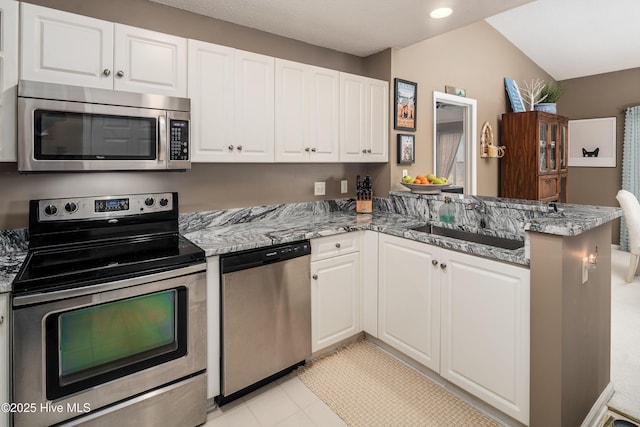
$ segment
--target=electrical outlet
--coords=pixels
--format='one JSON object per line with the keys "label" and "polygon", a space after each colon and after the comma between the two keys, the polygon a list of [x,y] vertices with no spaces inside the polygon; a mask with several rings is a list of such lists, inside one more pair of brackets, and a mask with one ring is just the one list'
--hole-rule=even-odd
{"label": "electrical outlet", "polygon": [[408,174],[408,170],[406,169],[402,169],[402,177],[407,176]]}
{"label": "electrical outlet", "polygon": [[341,193],[343,193],[343,194],[348,192],[348,181],[346,180],[341,180]]}
{"label": "electrical outlet", "polygon": [[326,194],[325,189],[325,182],[315,182],[314,185],[314,195],[319,196],[324,195]]}

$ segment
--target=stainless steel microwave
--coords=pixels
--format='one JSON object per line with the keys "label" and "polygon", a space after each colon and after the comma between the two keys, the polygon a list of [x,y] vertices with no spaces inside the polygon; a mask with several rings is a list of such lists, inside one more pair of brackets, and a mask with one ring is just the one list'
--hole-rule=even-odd
{"label": "stainless steel microwave", "polygon": [[23,173],[40,172],[150,170],[185,170],[190,168],[190,99],[183,98],[29,81],[20,81],[18,87],[18,171]]}

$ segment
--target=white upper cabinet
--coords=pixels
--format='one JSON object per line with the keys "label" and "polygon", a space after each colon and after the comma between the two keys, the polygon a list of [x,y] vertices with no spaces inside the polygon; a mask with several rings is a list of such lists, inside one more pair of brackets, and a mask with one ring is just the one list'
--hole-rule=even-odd
{"label": "white upper cabinet", "polygon": [[21,79],[82,86],[186,97],[186,39],[152,31],[127,26],[21,2]]}
{"label": "white upper cabinet", "polygon": [[18,2],[13,0],[0,0],[0,117],[0,162],[16,162],[16,105],[18,73]]}
{"label": "white upper cabinet", "polygon": [[388,82],[340,72],[340,162],[388,162],[388,135],[389,107]]}
{"label": "white upper cabinet", "polygon": [[238,154],[238,161],[247,162],[274,162],[274,100],[275,96],[274,81],[275,58],[245,51],[236,50],[235,55],[236,72],[235,91],[235,126],[236,136],[233,148]]}
{"label": "white upper cabinet", "polygon": [[115,24],[114,79],[114,89],[127,91],[160,94],[174,96],[186,97],[187,89],[187,40],[184,38],[119,24]]}
{"label": "white upper cabinet", "polygon": [[235,102],[235,49],[218,45],[190,39],[188,43],[188,95],[191,100],[191,124],[192,162],[220,162],[233,161],[237,151],[228,148],[235,143],[234,120],[235,111],[232,107]]}
{"label": "white upper cabinet", "polygon": [[88,17],[21,2],[21,79],[51,82],[63,84],[95,87],[109,89],[113,88],[113,23]]}
{"label": "white upper cabinet", "polygon": [[275,162],[338,162],[339,122],[339,71],[326,69],[276,58],[275,107]]}

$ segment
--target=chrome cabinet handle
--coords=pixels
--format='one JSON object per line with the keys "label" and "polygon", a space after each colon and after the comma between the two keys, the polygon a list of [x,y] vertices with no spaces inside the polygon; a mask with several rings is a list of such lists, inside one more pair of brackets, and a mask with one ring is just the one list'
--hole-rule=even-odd
{"label": "chrome cabinet handle", "polygon": [[362,151],[363,154],[366,154],[367,152],[366,148],[365,150],[364,148]]}
{"label": "chrome cabinet handle", "polygon": [[437,266],[438,265],[438,261],[437,260],[433,260],[431,261],[433,266]]}
{"label": "chrome cabinet handle", "polygon": [[309,146],[308,148],[307,146],[305,149],[305,152],[309,152],[310,150]]}
{"label": "chrome cabinet handle", "polygon": [[237,146],[237,150],[240,151],[242,150],[242,145],[238,145],[240,146]]}
{"label": "chrome cabinet handle", "polygon": [[109,76],[111,74],[111,70],[108,69],[104,69],[103,71],[103,75],[105,76]]}
{"label": "chrome cabinet handle", "polygon": [[315,280],[319,279],[318,278],[318,275],[316,274],[315,274],[311,277]]}
{"label": "chrome cabinet handle", "polygon": [[370,149],[368,149],[366,150],[368,154],[371,154],[372,152],[372,150]]}
{"label": "chrome cabinet handle", "polygon": [[442,270],[446,270],[447,265],[445,263],[441,263],[443,264],[440,264],[440,266]]}
{"label": "chrome cabinet handle", "polygon": [[118,70],[120,71],[117,71],[116,76],[121,78],[122,77],[124,76],[124,72],[122,70]]}
{"label": "chrome cabinet handle", "polygon": [[312,148],[311,150],[312,152],[316,152],[317,151],[316,148]]}
{"label": "chrome cabinet handle", "polygon": [[340,248],[341,246],[341,244],[340,243],[336,243],[335,246],[336,248]]}
{"label": "chrome cabinet handle", "polygon": [[4,318],[5,320],[4,316],[0,316],[0,324],[3,324],[4,322]]}
{"label": "chrome cabinet handle", "polygon": [[234,149],[234,146],[233,145],[229,145],[228,147],[228,151],[229,149],[230,151]]}

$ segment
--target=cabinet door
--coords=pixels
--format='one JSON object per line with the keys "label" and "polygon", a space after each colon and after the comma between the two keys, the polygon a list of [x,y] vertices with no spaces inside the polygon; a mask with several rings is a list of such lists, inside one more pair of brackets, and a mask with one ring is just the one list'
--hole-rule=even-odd
{"label": "cabinet door", "polygon": [[183,97],[187,97],[187,40],[184,38],[148,30],[115,23],[114,88],[120,90]]}
{"label": "cabinet door", "polygon": [[312,353],[339,342],[360,332],[360,253],[352,253],[347,255],[340,256],[311,263],[312,341]]}
{"label": "cabinet door", "polygon": [[207,316],[207,400],[220,395],[220,293],[219,257],[215,256],[207,258],[207,266],[206,277],[207,295],[206,300]]}
{"label": "cabinet door", "polygon": [[[9,293],[0,294],[0,403],[6,403],[11,402],[10,395],[10,362],[9,351],[10,335],[9,312]],[[0,411],[0,426],[9,426],[10,412],[6,411]]]}
{"label": "cabinet door", "polygon": [[437,265],[439,248],[430,245],[393,236],[379,235],[379,283],[378,338],[422,364],[438,372],[440,364],[440,269]]}
{"label": "cabinet door", "polygon": [[367,104],[368,112],[368,137],[369,147],[367,147],[367,155],[364,161],[371,162],[384,162],[388,161],[389,114],[389,95],[388,82],[372,79],[368,79],[367,92],[368,90],[368,100]]}
{"label": "cabinet door", "polygon": [[55,83],[113,89],[113,23],[21,2],[21,67],[20,78],[26,80],[44,81]]}
{"label": "cabinet door", "polygon": [[275,62],[273,57],[237,50],[236,51],[235,121],[236,137],[235,149],[237,154],[237,161],[246,162],[274,162],[274,74]]}
{"label": "cabinet door", "polygon": [[568,157],[567,159],[568,151],[568,125],[566,120],[560,120],[559,123],[560,134],[559,137],[558,152],[559,166],[561,172],[566,172],[568,164],[567,165]]}
{"label": "cabinet door", "polygon": [[188,40],[189,49],[188,84],[188,95],[191,100],[191,134],[192,140],[193,162],[221,162],[230,161],[234,156],[234,151],[228,147],[235,143],[234,120],[234,109],[235,59],[235,49],[195,40]]}
{"label": "cabinet door", "polygon": [[529,411],[529,336],[530,315],[529,269],[442,249],[441,267],[442,299],[441,375],[445,378],[521,422],[528,425]]}
{"label": "cabinet door", "polygon": [[309,143],[308,127],[309,123],[307,99],[311,95],[307,92],[309,75],[308,65],[280,59],[275,60],[275,162],[309,162],[311,150]]}
{"label": "cabinet door", "polygon": [[[340,73],[340,162],[362,162],[365,154],[366,154],[367,138],[366,78],[345,73]],[[364,154],[361,150],[365,150]]]}
{"label": "cabinet door", "polygon": [[339,112],[340,94],[339,71],[309,66],[309,73],[307,94],[308,116],[307,121],[309,146],[311,150],[310,162],[337,162],[339,158]]}
{"label": "cabinet door", "polygon": [[13,162],[17,161],[16,130],[16,108],[18,73],[18,2],[13,0],[0,0],[0,162]]}

